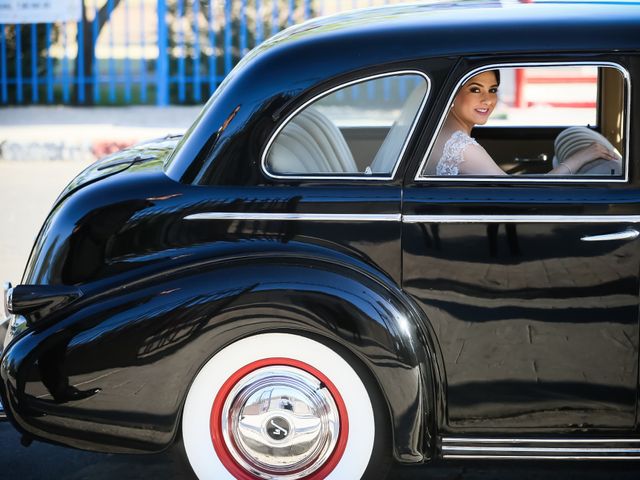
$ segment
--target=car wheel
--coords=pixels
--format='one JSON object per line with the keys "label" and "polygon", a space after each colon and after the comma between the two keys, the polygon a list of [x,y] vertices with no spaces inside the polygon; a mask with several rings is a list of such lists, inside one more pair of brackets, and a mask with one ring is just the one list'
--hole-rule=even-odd
{"label": "car wheel", "polygon": [[[182,440],[188,461],[198,478],[253,480],[260,479],[358,479],[370,471],[376,471],[371,461],[389,458],[385,452],[376,452],[385,442],[375,438],[376,434],[388,437],[379,412],[374,413],[373,388],[368,390],[362,377],[348,361],[329,347],[309,338],[290,334],[271,333],[257,335],[240,340],[226,347],[211,358],[196,376],[187,394],[182,421]],[[382,478],[378,469],[376,478]]]}

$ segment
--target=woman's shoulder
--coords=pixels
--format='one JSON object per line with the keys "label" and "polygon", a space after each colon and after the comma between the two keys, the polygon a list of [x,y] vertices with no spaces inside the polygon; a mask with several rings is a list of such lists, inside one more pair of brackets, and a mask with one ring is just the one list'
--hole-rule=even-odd
{"label": "woman's shoulder", "polygon": [[457,130],[451,133],[444,146],[444,150],[449,152],[455,156],[462,155],[463,151],[468,147],[477,147],[483,150],[476,140],[469,135],[465,132],[461,130]]}
{"label": "woman's shoulder", "polygon": [[459,165],[465,160],[464,156],[464,152],[468,146],[478,144],[467,134],[459,129],[451,132],[443,132],[445,140],[442,149],[442,154],[436,166],[436,174],[440,176],[459,175]]}
{"label": "woman's shoulder", "polygon": [[460,167],[460,173],[470,175],[505,175],[504,171],[498,166],[486,150],[472,138],[467,135],[468,139],[464,140],[465,144],[460,149],[459,154],[461,158]]}

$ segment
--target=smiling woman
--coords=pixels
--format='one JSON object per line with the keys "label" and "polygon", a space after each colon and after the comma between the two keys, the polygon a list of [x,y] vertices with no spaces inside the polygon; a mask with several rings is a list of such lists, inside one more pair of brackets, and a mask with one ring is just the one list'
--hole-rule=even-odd
{"label": "smiling woman", "polygon": [[[474,75],[462,84],[450,106],[448,113],[423,171],[423,175],[450,176],[464,175],[503,176],[509,173],[486,149],[471,136],[472,129],[487,123],[499,100],[500,70],[495,69],[483,71]],[[586,173],[597,163],[607,163],[605,170],[613,175],[621,172],[621,155],[607,138],[586,126],[576,126],[562,132],[555,140],[556,160],[553,167],[542,173],[554,175],[572,175],[579,172]],[[553,73],[553,67],[545,69]],[[567,148],[567,143],[571,143],[571,148]],[[596,174],[602,173],[599,167]],[[564,82],[576,80],[569,78]],[[566,153],[560,155],[560,150]]]}
{"label": "smiling woman", "polygon": [[476,125],[484,125],[495,108],[498,98],[497,93],[500,80],[499,71],[486,71],[474,76],[463,85],[452,104],[443,129],[438,137],[427,166],[427,172],[431,174],[444,175],[451,175],[479,173],[493,175],[505,175],[504,171],[494,162],[486,151],[470,136],[472,128]]}

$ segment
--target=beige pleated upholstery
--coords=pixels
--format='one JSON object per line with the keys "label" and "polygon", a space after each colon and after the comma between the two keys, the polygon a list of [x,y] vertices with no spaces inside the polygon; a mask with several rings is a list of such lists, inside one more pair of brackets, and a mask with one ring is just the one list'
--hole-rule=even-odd
{"label": "beige pleated upholstery", "polygon": [[372,173],[390,173],[396,163],[415,119],[421,103],[426,93],[427,86],[425,82],[421,82],[412,91],[403,105],[399,116],[390,129],[375,157],[370,167]]}
{"label": "beige pleated upholstery", "polygon": [[[555,154],[553,161],[554,166],[561,164],[564,160],[570,157],[579,151],[588,147],[595,142],[600,143],[610,150],[620,154],[607,139],[601,134],[586,127],[578,126],[565,129],[557,136],[554,144]],[[597,159],[585,165],[576,173],[582,175],[620,175],[622,167],[621,162],[617,162],[604,159]]]}
{"label": "beige pleated upholstery", "polygon": [[272,173],[288,175],[357,173],[357,168],[351,152],[341,132],[333,122],[315,108],[311,107],[298,114],[280,133],[271,147],[267,159],[267,166]]}

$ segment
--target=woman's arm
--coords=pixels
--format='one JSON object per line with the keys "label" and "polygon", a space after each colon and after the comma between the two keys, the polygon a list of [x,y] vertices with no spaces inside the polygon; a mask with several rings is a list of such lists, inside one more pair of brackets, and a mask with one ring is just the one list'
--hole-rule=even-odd
{"label": "woman's arm", "polygon": [[590,162],[598,159],[602,159],[619,162],[621,159],[616,153],[610,150],[605,146],[597,142],[595,142],[587,147],[580,150],[565,160],[552,170],[548,172],[549,174],[564,175],[572,175],[576,173],[585,165]]}
{"label": "woman's arm", "polygon": [[[495,162],[482,146],[473,144],[467,146],[462,153],[463,159],[459,166],[459,175],[486,175],[490,176],[507,175]],[[548,172],[548,174],[559,175],[572,175],[578,172],[582,167],[590,162],[598,159],[602,159],[614,161],[620,161],[620,157],[603,145],[596,142],[577,152],[555,168]]]}
{"label": "woman's arm", "polygon": [[495,162],[482,146],[475,144],[471,144],[464,148],[462,154],[463,160],[458,167],[460,175],[488,175],[492,176],[507,175]]}

